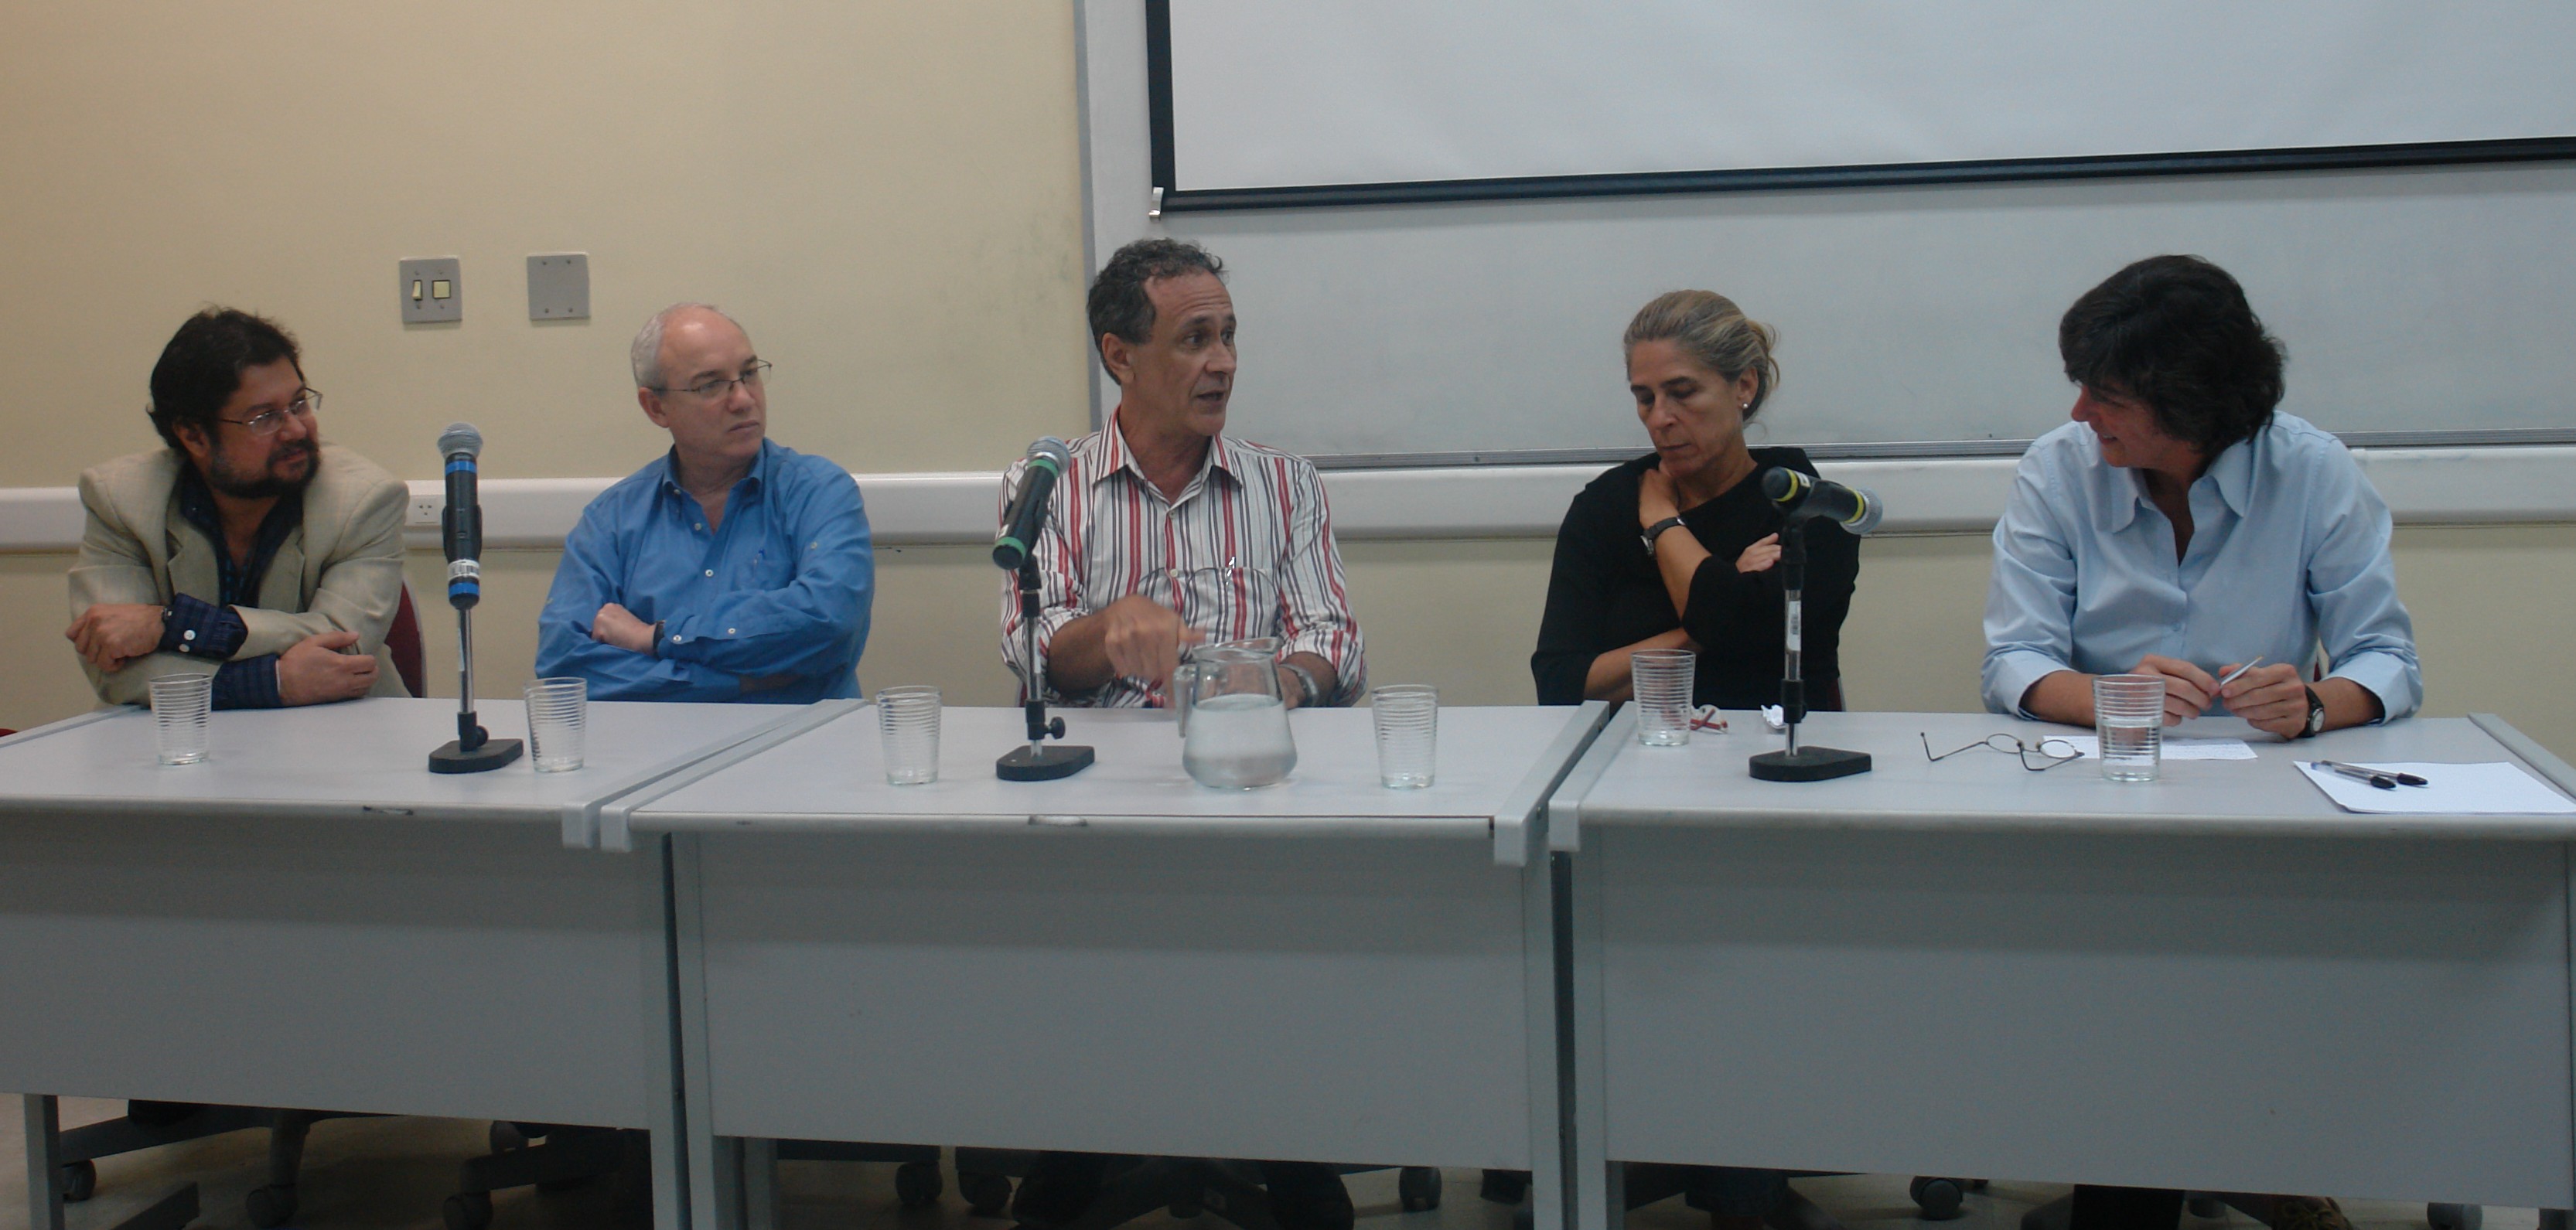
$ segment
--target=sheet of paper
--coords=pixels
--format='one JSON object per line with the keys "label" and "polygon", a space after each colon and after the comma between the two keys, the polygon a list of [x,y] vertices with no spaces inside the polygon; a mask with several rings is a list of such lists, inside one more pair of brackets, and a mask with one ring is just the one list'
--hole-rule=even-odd
{"label": "sheet of paper", "polygon": [[[2244,740],[2225,738],[2188,738],[2167,736],[2162,739],[2161,759],[2173,761],[2194,760],[2253,760],[2258,757]],[[2062,741],[2078,748],[2082,758],[2093,759],[2099,757],[2098,736],[2091,735],[2049,736],[2051,743]]]}
{"label": "sheet of paper", "polygon": [[2470,763],[2356,762],[2367,768],[2420,775],[2431,784],[2422,787],[2402,786],[2385,790],[2302,761],[2297,762],[2299,770],[2340,808],[2354,813],[2464,815],[2505,814],[2576,814],[2576,803],[2554,790],[2519,765],[2508,762]]}

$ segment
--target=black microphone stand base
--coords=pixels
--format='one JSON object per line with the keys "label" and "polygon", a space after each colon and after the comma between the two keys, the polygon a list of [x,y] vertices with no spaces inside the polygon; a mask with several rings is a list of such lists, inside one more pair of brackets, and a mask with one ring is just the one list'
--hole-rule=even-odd
{"label": "black microphone stand base", "polygon": [[1827,780],[1869,772],[1873,766],[1869,753],[1810,746],[1796,749],[1760,753],[1750,757],[1750,775],[1757,780],[1783,782],[1810,782]]}
{"label": "black microphone stand base", "polygon": [[452,740],[429,754],[429,771],[441,774],[463,774],[496,770],[517,760],[523,752],[523,741],[515,739],[491,739],[470,750],[464,749],[459,740]]}
{"label": "black microphone stand base", "polygon": [[1041,747],[1021,746],[997,759],[996,776],[1003,781],[1048,781],[1070,777],[1095,763],[1094,749],[1090,746],[1070,745],[1050,745]]}

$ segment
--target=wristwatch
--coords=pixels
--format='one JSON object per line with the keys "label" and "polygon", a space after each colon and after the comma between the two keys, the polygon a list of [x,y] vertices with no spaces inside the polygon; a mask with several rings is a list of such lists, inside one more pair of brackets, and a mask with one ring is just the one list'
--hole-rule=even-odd
{"label": "wristwatch", "polygon": [[1656,522],[1642,531],[1642,538],[1647,553],[1651,559],[1655,554],[1656,541],[1665,533],[1674,528],[1684,525],[1683,519],[1677,515]]}
{"label": "wristwatch", "polygon": [[1303,693],[1299,701],[1299,707],[1311,706],[1320,700],[1318,682],[1311,672],[1299,665],[1283,660],[1279,662],[1280,668],[1288,672],[1297,679]]}
{"label": "wristwatch", "polygon": [[2300,738],[2312,737],[2320,733],[2325,725],[2326,709],[2322,699],[2313,687],[2305,687],[2307,702],[2307,717]]}

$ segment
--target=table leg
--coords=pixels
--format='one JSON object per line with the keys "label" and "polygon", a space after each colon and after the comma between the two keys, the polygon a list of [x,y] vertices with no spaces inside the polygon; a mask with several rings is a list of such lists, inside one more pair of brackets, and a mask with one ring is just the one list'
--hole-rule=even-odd
{"label": "table leg", "polygon": [[25,1145],[30,1230],[64,1230],[64,1212],[60,1181],[60,1143],[58,1099],[51,1095],[28,1094],[23,1097],[25,1120]]}
{"label": "table leg", "polygon": [[1625,1211],[1618,1167],[1607,1155],[1606,1138],[1603,960],[1601,947],[1602,843],[1596,839],[1594,849],[1582,855],[1563,855],[1571,864],[1565,892],[1568,931],[1566,991],[1571,1029],[1571,1178],[1574,1230],[1614,1230],[1624,1224]]}

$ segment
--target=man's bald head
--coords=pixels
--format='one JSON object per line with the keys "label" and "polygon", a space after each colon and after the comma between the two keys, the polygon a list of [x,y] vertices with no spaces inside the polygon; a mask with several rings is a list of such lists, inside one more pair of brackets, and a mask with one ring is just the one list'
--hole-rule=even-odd
{"label": "man's bald head", "polygon": [[667,387],[663,351],[666,334],[676,325],[707,319],[722,322],[747,339],[747,331],[715,305],[699,302],[682,302],[667,307],[654,315],[637,334],[630,347],[630,365],[638,389],[662,390]]}

